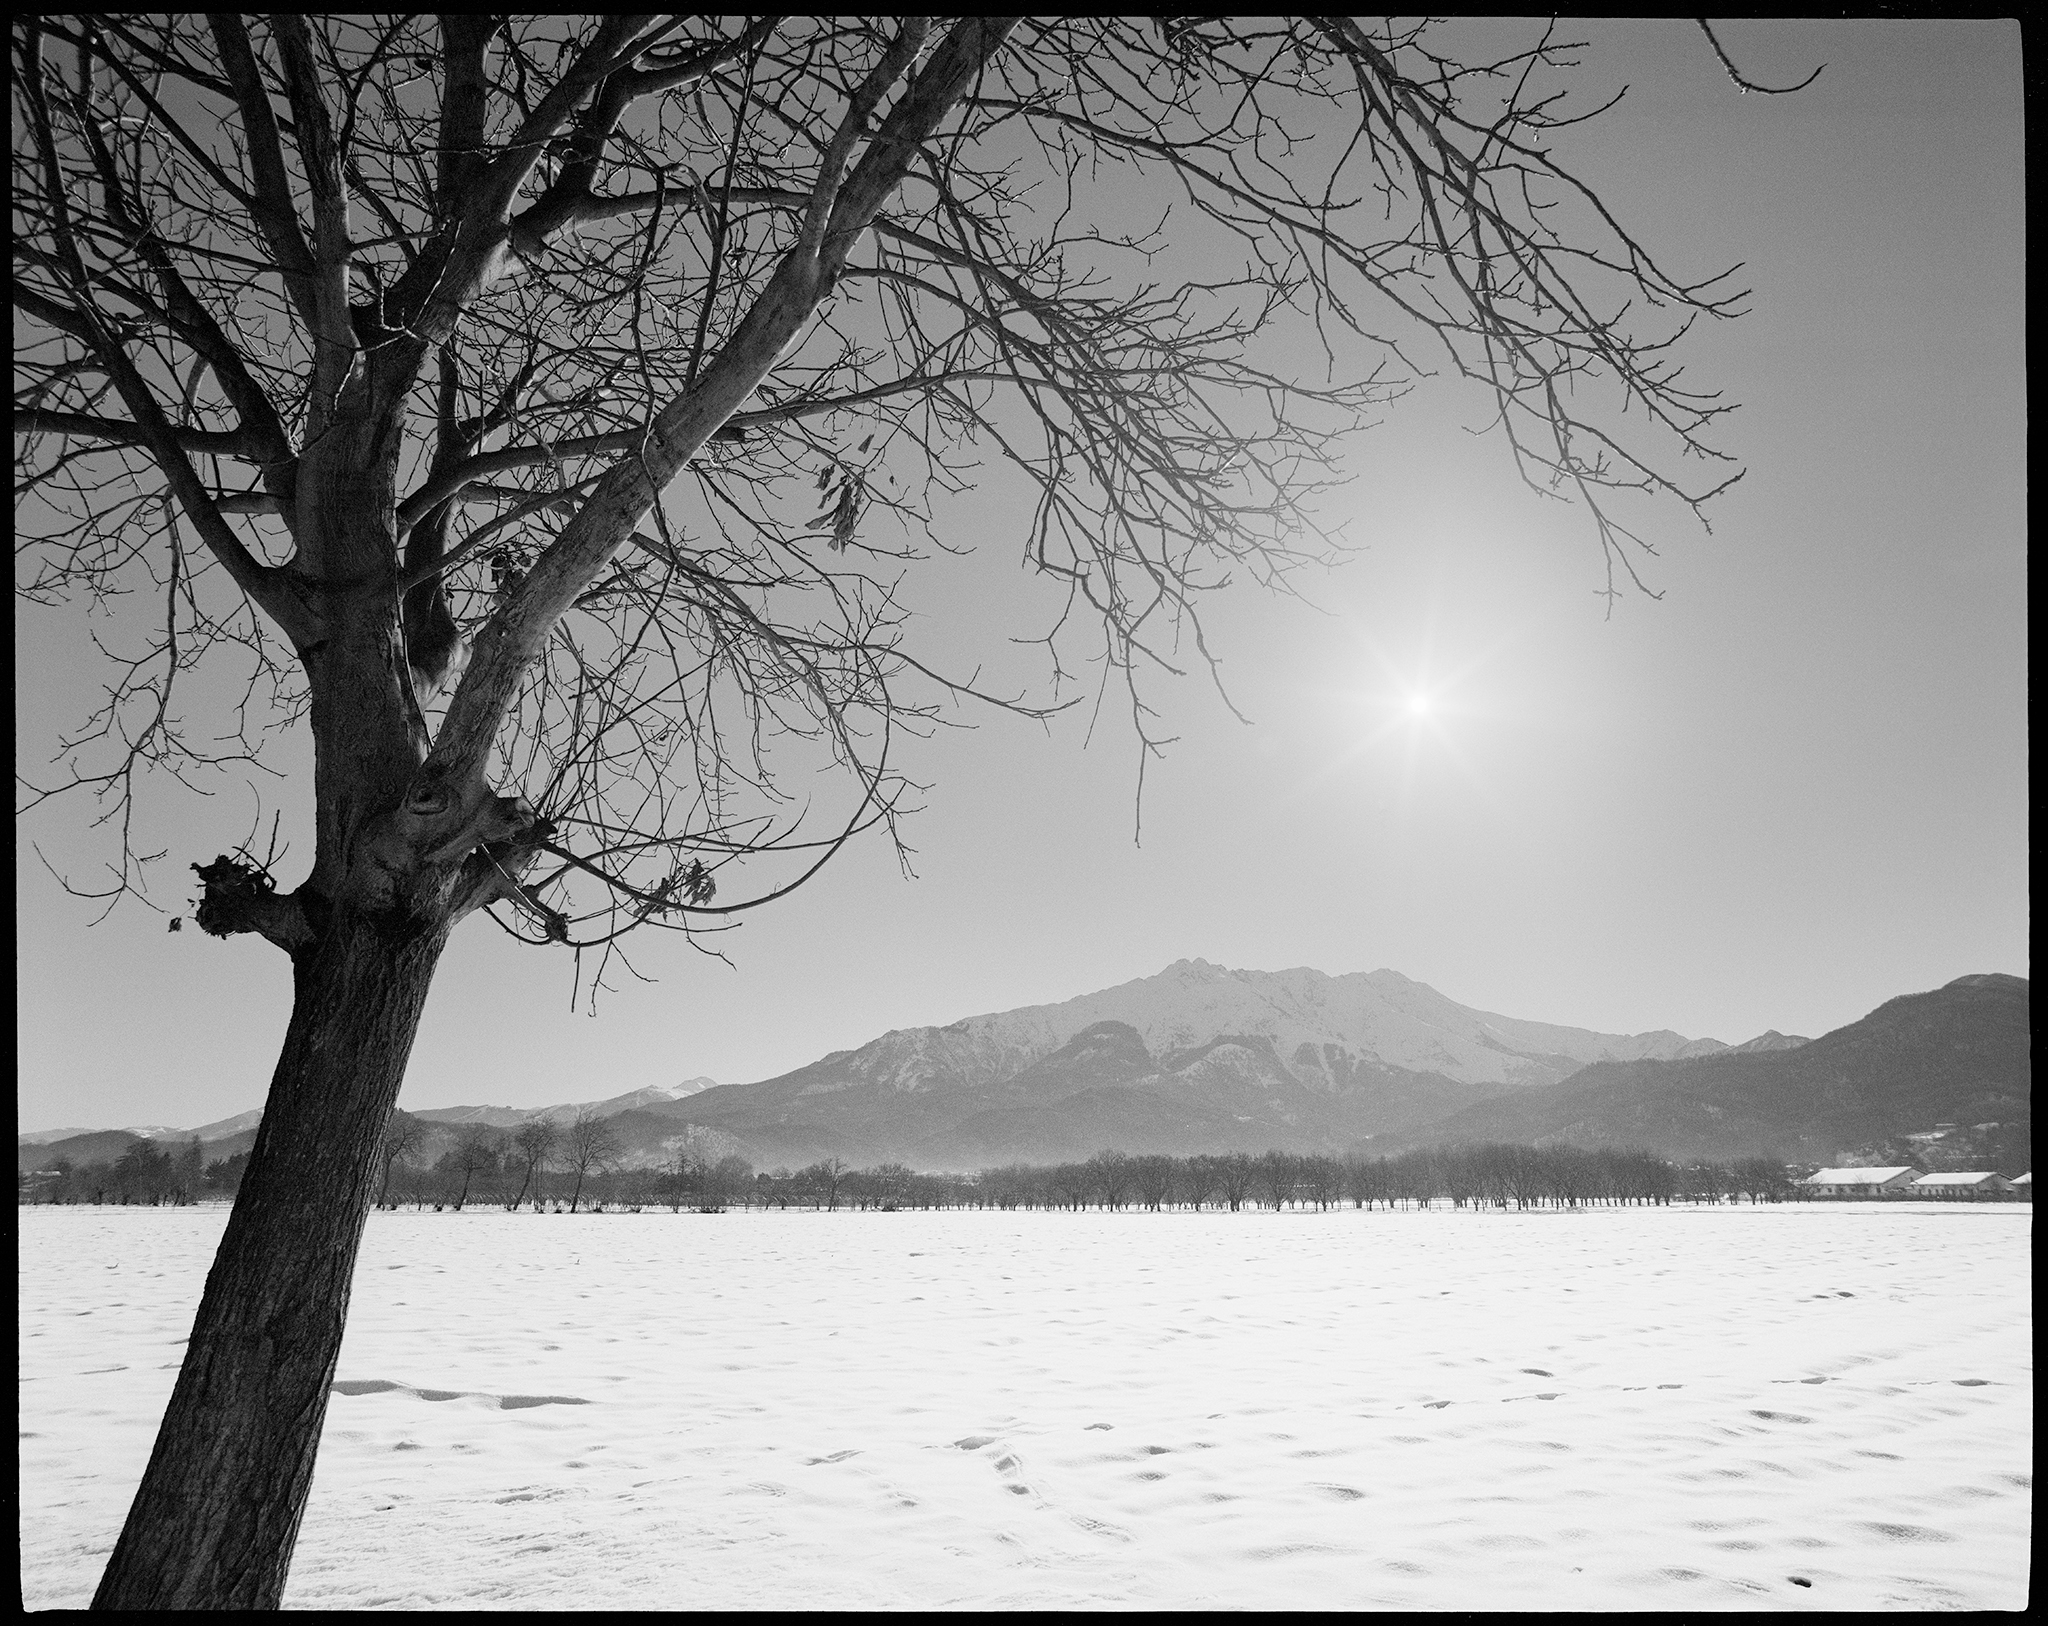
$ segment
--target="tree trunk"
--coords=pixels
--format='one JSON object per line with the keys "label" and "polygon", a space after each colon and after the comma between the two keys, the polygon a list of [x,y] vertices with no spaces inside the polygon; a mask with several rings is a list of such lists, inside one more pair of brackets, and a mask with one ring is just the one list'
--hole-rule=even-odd
{"label": "tree trunk", "polygon": [[184,1362],[141,1484],[93,1604],[96,1609],[221,1609],[278,1607],[304,1507],[343,1333],[353,1271],[374,1186],[380,1142],[401,1085],[427,991],[447,935],[446,923],[423,923],[396,937],[349,909],[335,908],[322,941],[295,956],[293,1013],[251,1157],[198,1309]]}

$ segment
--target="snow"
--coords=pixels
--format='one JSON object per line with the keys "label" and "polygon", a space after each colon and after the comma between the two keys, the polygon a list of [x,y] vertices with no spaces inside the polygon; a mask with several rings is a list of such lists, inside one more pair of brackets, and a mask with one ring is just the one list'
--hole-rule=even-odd
{"label": "snow", "polygon": [[[2020,1609],[2026,1600],[2031,1502],[2030,1206],[1887,1203],[1549,1213],[728,1213],[720,1216],[377,1213],[370,1218],[336,1393],[285,1603],[295,1608],[805,1608]],[[22,1587],[32,1609],[86,1604],[139,1475],[223,1217],[222,1209],[25,1209],[20,1212]]]}
{"label": "snow", "polygon": [[892,1030],[854,1051],[837,1053],[811,1065],[827,1071],[800,1091],[808,1096],[867,1082],[913,1091],[940,1077],[975,1087],[1007,1079],[1101,1021],[1123,1022],[1135,1029],[1156,1058],[1228,1036],[1257,1035],[1271,1040],[1279,1057],[1310,1087],[1329,1087],[1333,1057],[1414,1072],[1435,1072],[1464,1083],[1553,1083],[1584,1063],[1721,1052],[1726,1046],[1669,1032],[1620,1035],[1526,1021],[1465,1007],[1391,970],[1333,976],[1303,966],[1279,972],[1228,969],[1200,960],[1181,960],[1155,975],[1060,1002],[968,1017],[947,1026]]}

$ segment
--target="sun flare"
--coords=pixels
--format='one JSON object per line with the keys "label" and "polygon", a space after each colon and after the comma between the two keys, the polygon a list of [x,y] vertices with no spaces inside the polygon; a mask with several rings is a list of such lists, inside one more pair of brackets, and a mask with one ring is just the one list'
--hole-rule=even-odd
{"label": "sun flare", "polygon": [[1410,715],[1418,718],[1426,716],[1432,711],[1429,696],[1418,693],[1410,696],[1406,708]]}

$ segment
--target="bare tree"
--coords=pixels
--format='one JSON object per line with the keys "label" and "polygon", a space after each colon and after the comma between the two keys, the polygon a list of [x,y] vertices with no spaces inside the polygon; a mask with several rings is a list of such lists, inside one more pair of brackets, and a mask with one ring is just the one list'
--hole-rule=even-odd
{"label": "bare tree", "polygon": [[579,1110],[564,1132],[562,1157],[567,1170],[575,1175],[570,1212],[575,1213],[584,1184],[593,1171],[602,1171],[611,1167],[619,1155],[621,1146],[616,1128],[609,1119],[586,1107]]}
{"label": "bare tree", "polygon": [[844,1160],[835,1155],[810,1165],[802,1173],[815,1192],[824,1197],[828,1211],[836,1209],[840,1190],[851,1170]]}
{"label": "bare tree", "polygon": [[1249,1153],[1233,1152],[1207,1159],[1207,1164],[1212,1180],[1212,1189],[1219,1192],[1233,1212],[1240,1210],[1244,1201],[1251,1195],[1257,1178],[1258,1166]]}
{"label": "bare tree", "polygon": [[1134,1185],[1135,1176],[1130,1157],[1121,1151],[1112,1149],[1095,1154],[1086,1165],[1092,1175],[1096,1192],[1112,1212],[1119,1210],[1127,1199]]}
{"label": "bare tree", "polygon": [[1151,1154],[1132,1159],[1131,1170],[1133,1184],[1139,1198],[1149,1210],[1157,1211],[1172,1197],[1175,1179],[1175,1159],[1161,1154]]}
{"label": "bare tree", "polygon": [[1296,1155],[1277,1149],[1270,1149],[1258,1157],[1255,1164],[1255,1180],[1276,1212],[1284,1208],[1287,1202],[1294,1199],[1301,1176],[1301,1159]]}
{"label": "bare tree", "polygon": [[1312,1154],[1300,1158],[1298,1188],[1321,1209],[1327,1210],[1339,1200],[1342,1194],[1344,1178],[1343,1166],[1337,1158],[1321,1154]]}
{"label": "bare tree", "polygon": [[[248,846],[197,868],[205,931],[260,934],[292,958],[294,998],[263,1121],[151,1460],[97,1597],[108,1608],[276,1604],[307,1491],[382,1136],[448,933],[479,910],[527,941],[592,952],[594,988],[634,927],[707,930],[800,884],[860,829],[894,826],[901,734],[976,687],[918,657],[897,592],[933,511],[993,455],[1034,493],[1018,529],[1029,565],[1063,590],[1042,693],[981,695],[1033,715],[1070,700],[1073,638],[1087,637],[1149,752],[1159,744],[1138,681],[1203,643],[1196,601],[1232,574],[1273,585],[1330,552],[1313,512],[1346,435],[1388,398],[1415,337],[1488,393],[1492,418],[1531,485],[1584,500],[1613,585],[1639,545],[1610,500],[1635,489],[1702,503],[1661,470],[1699,455],[1725,402],[1686,383],[1668,348],[1690,319],[1733,315],[1741,295],[1721,278],[1674,278],[1554,154],[1575,44],[1542,24],[1486,62],[1452,60],[1427,25],[1335,19],[716,18],[706,15],[24,16],[15,25],[13,236],[25,593],[122,611],[113,683],[28,803],[83,790],[107,800],[118,895],[141,888],[143,843],[128,842],[140,776],[238,774],[284,726],[311,736],[311,867],[289,890]],[[1171,245],[1092,189],[1107,173],[1183,203]],[[182,727],[193,670],[235,686],[222,726]],[[836,805],[786,797],[776,774],[841,771]],[[1326,346],[1333,383],[1313,384],[1269,340]]]}
{"label": "bare tree", "polygon": [[673,1148],[667,1161],[661,1167],[657,1190],[673,1212],[679,1212],[692,1197],[699,1183],[702,1165],[688,1142],[683,1140]]}
{"label": "bare tree", "polygon": [[445,1160],[447,1171],[461,1180],[451,1205],[458,1213],[465,1206],[471,1185],[478,1174],[497,1170],[506,1148],[505,1136],[482,1125],[467,1131]]}
{"label": "bare tree", "polygon": [[1078,1211],[1086,1207],[1096,1193],[1097,1187],[1094,1168],[1084,1163],[1069,1163],[1052,1167],[1045,1172],[1044,1190],[1056,1205]]}
{"label": "bare tree", "polygon": [[541,1201],[541,1182],[546,1161],[551,1154],[559,1134],[559,1127],[551,1115],[543,1113],[528,1119],[518,1125],[512,1136],[512,1153],[521,1168],[521,1184],[508,1206],[508,1212],[515,1211],[531,1189],[537,1209]]}
{"label": "bare tree", "polygon": [[427,1125],[411,1114],[393,1109],[379,1139],[378,1156],[381,1172],[377,1201],[380,1207],[390,1201],[390,1187],[394,1165],[418,1151],[425,1142]]}

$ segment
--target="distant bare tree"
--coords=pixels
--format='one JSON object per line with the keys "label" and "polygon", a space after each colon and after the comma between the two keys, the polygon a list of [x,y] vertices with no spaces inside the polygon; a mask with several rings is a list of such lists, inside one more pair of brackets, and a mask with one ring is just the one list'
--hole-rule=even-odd
{"label": "distant bare tree", "polygon": [[836,1209],[842,1186],[851,1170],[842,1158],[835,1155],[811,1164],[803,1172],[803,1176],[816,1192],[824,1197],[828,1211]]}
{"label": "distant bare tree", "polygon": [[471,1186],[478,1174],[497,1171],[505,1149],[505,1138],[494,1130],[479,1124],[465,1133],[444,1161],[447,1172],[460,1180],[451,1205],[459,1213],[466,1203]]}
{"label": "distant bare tree", "polygon": [[1792,1183],[1786,1165],[1778,1159],[1769,1157],[1754,1157],[1740,1160],[1732,1166],[1731,1174],[1734,1187],[1748,1197],[1752,1205],[1760,1200],[1779,1202],[1791,1191]]}
{"label": "distant bare tree", "polygon": [[1015,1164],[983,1172],[980,1183],[980,1190],[984,1204],[1008,1211],[1031,1204],[1033,1191],[1039,1179],[1039,1171],[1027,1165]]}
{"label": "distant bare tree", "polygon": [[1055,1166],[1046,1172],[1045,1189],[1055,1204],[1078,1211],[1084,1208],[1096,1194],[1098,1189],[1095,1170],[1088,1163],[1068,1163]]}
{"label": "distant bare tree", "polygon": [[1248,1153],[1240,1151],[1220,1155],[1212,1162],[1218,1188],[1232,1211],[1238,1211],[1251,1196],[1258,1178],[1258,1162]]}
{"label": "distant bare tree", "polygon": [[677,1144],[660,1167],[656,1190],[661,1199],[672,1211],[678,1213],[689,1203],[697,1188],[700,1164],[688,1144]]}
{"label": "distant bare tree", "polygon": [[390,1203],[390,1189],[394,1165],[418,1151],[425,1142],[427,1125],[409,1113],[394,1108],[380,1139],[378,1155],[381,1167],[381,1180],[378,1199],[379,1207]]}
{"label": "distant bare tree", "polygon": [[1132,1180],[1139,1199],[1150,1210],[1157,1211],[1173,1197],[1176,1159],[1161,1154],[1150,1154],[1133,1159],[1131,1167]]}
{"label": "distant bare tree", "polygon": [[1172,1160],[1172,1193],[1169,1200],[1199,1210],[1218,1191],[1217,1176],[1213,1158],[1198,1155]]}
{"label": "distant bare tree", "polygon": [[[877,1206],[884,1208],[900,1207],[908,1200],[914,1176],[912,1171],[901,1162],[889,1162],[878,1166],[870,1171],[874,1200]],[[738,1159],[721,1159],[721,1169],[728,1163],[737,1163],[751,1174],[751,1167]]]}
{"label": "distant bare tree", "polygon": [[569,1171],[575,1175],[570,1212],[575,1213],[584,1184],[593,1172],[609,1168],[620,1154],[621,1146],[616,1128],[609,1119],[586,1107],[579,1110],[568,1126],[564,1135],[563,1159]]}
{"label": "distant bare tree", "polygon": [[1299,1168],[1299,1189],[1321,1209],[1327,1210],[1341,1198],[1343,1187],[1343,1166],[1336,1158],[1321,1154],[1302,1157]]}
{"label": "distant bare tree", "polygon": [[1384,1181],[1383,1175],[1384,1161],[1353,1154],[1343,1162],[1343,1193],[1358,1208],[1368,1208],[1382,1196]]}
{"label": "distant bare tree", "polygon": [[521,1183],[508,1205],[508,1212],[516,1211],[531,1188],[537,1210],[541,1201],[541,1182],[546,1161],[552,1152],[560,1132],[556,1122],[550,1114],[538,1114],[518,1124],[511,1137],[511,1153],[521,1172]]}
{"label": "distant bare tree", "polygon": [[1128,1155],[1118,1150],[1105,1150],[1094,1155],[1089,1161],[1088,1167],[1094,1178],[1095,1189],[1107,1208],[1113,1212],[1119,1210],[1127,1199],[1133,1187],[1135,1173]]}
{"label": "distant bare tree", "polygon": [[1301,1169],[1301,1160],[1296,1155],[1272,1148],[1256,1159],[1256,1179],[1258,1187],[1265,1192],[1268,1201],[1277,1212],[1295,1197]]}

